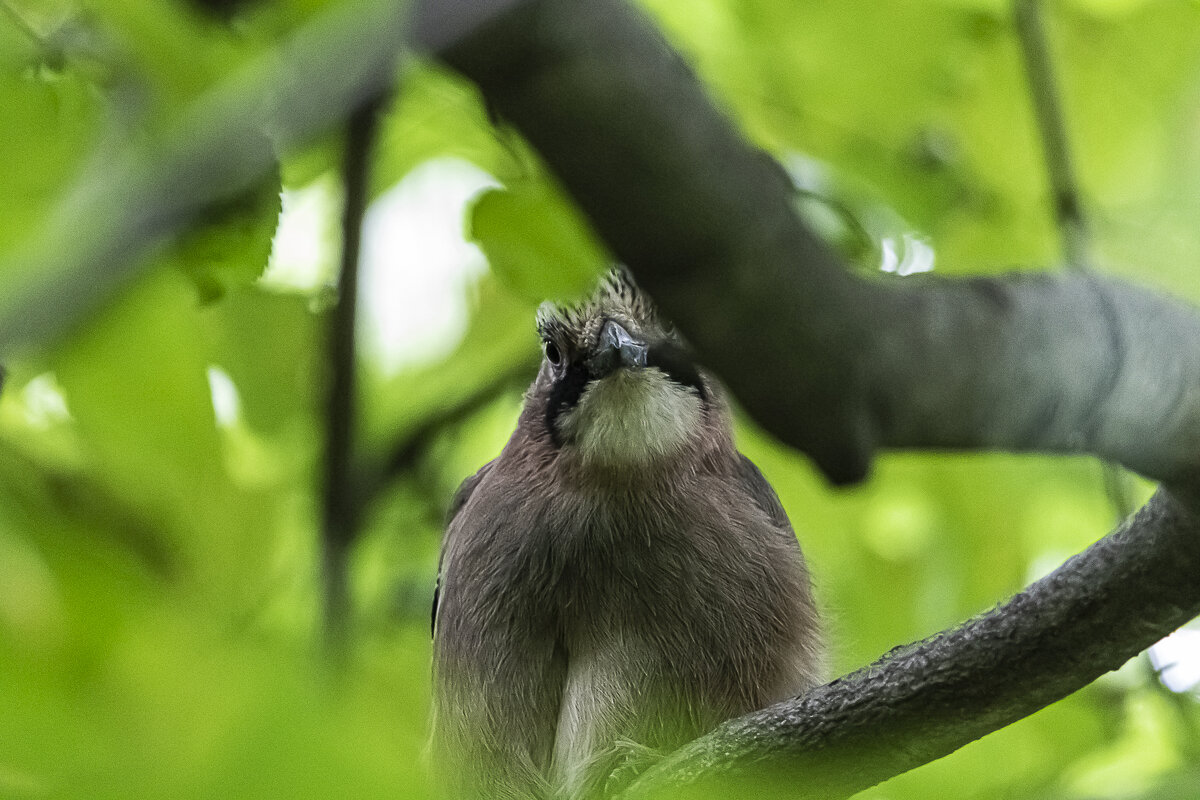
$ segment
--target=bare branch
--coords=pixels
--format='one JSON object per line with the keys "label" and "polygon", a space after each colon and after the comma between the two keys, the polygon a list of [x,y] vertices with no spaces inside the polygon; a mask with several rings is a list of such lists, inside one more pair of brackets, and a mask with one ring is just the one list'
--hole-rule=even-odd
{"label": "bare branch", "polygon": [[327,409],[322,540],[324,591],[324,628],[327,651],[335,659],[345,658],[348,646],[348,628],[351,610],[347,573],[347,558],[359,527],[360,511],[356,496],[354,474],[354,442],[357,419],[357,361],[356,338],[358,275],[362,221],[369,200],[370,164],[379,122],[380,99],[372,99],[352,114],[347,127],[343,173],[345,195],[342,216],[342,248],[338,287],[338,301],[330,325],[330,379]]}
{"label": "bare branch", "polygon": [[862,479],[877,447],[989,448],[1094,453],[1163,480],[1200,468],[1200,317],[1191,307],[1090,274],[1009,276],[989,279],[949,280],[929,276],[879,280],[856,277],[792,212],[790,183],[772,160],[743,141],[678,57],[638,13],[617,0],[597,0],[583,7],[559,0],[528,2],[446,52],[447,61],[480,84],[489,101],[533,142],[592,220],[599,232],[763,427],[808,454],[832,481],[843,483]]}
{"label": "bare branch", "polygon": [[769,779],[767,797],[838,799],[846,797],[904,771],[929,762],[1074,692],[1200,613],[1200,593],[1195,590],[1195,576],[1200,568],[1200,521],[1194,496],[1186,505],[1162,490],[1124,526],[996,609],[923,642],[898,648],[869,666],[815,690],[805,696],[732,721],[676,753],[650,771],[627,793],[627,797],[656,796],[709,797],[717,784],[731,786],[753,774],[758,797],[759,777]]}
{"label": "bare branch", "polygon": [[1051,54],[1047,41],[1041,11],[1041,0],[1014,0],[1014,17],[1042,142],[1047,172],[1054,201],[1054,211],[1062,236],[1062,246],[1068,262],[1073,268],[1088,268],[1093,264],[1091,240],[1075,170]]}
{"label": "bare branch", "polygon": [[505,392],[523,390],[529,383],[536,370],[536,364],[522,362],[496,375],[476,391],[428,416],[421,424],[394,443],[386,464],[379,471],[380,482],[386,482],[411,470],[439,433],[455,426],[472,416]]}

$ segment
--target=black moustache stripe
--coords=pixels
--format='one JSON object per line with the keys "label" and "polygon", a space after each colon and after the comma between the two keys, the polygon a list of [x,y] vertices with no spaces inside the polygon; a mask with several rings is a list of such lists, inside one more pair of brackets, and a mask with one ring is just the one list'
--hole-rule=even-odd
{"label": "black moustache stripe", "polygon": [[577,405],[592,377],[584,364],[577,362],[568,365],[562,377],[556,381],[552,387],[546,410],[547,427],[556,446],[561,446],[557,425],[557,418],[563,412]]}
{"label": "black moustache stripe", "polygon": [[[577,405],[588,385],[594,378],[582,362],[575,362],[567,366],[562,377],[555,381],[551,390],[546,409],[547,428],[556,447],[562,445],[557,426],[557,420],[561,414]],[[708,394],[695,363],[684,349],[671,344],[664,343],[648,348],[645,366],[659,369],[673,382],[681,386],[694,389],[701,400],[708,400]]]}
{"label": "black moustache stripe", "polygon": [[667,342],[650,347],[647,352],[646,366],[659,368],[672,381],[682,386],[694,388],[701,400],[708,400],[707,391],[695,363],[686,350]]}

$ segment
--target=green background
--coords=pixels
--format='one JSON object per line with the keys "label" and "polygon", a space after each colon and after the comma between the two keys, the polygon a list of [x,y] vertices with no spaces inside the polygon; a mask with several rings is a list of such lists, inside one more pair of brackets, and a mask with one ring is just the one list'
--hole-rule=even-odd
{"label": "green background", "polygon": [[[0,798],[422,797],[429,664],[428,611],[443,511],[457,483],[500,449],[520,407],[520,389],[503,375],[529,376],[538,352],[532,313],[541,299],[576,294],[606,262],[602,247],[516,133],[495,130],[472,88],[430,64],[407,64],[383,121],[371,191],[382,195],[431,158],[461,158],[496,178],[461,221],[490,264],[465,292],[471,313],[464,333],[418,365],[394,371],[364,349],[361,378],[364,526],[350,566],[355,605],[352,659],[339,673],[320,660],[318,564],[325,352],[333,267],[305,289],[262,280],[280,208],[279,193],[337,180],[338,136],[283,151],[279,172],[157,252],[141,277],[67,334],[14,354],[0,405]],[[805,193],[801,211],[864,270],[878,269],[884,249],[923,250],[941,274],[990,274],[1013,269],[1057,269],[1062,260],[1032,106],[1008,4],[983,0],[648,0],[644,5],[749,138],[793,167]],[[867,484],[835,492],[801,458],[743,422],[738,441],[778,490],[807,553],[829,622],[833,670],[843,672],[990,607],[1107,532],[1115,523],[1098,464],[1090,459],[940,454],[884,454]],[[225,21],[184,4],[145,0],[0,0],[0,293],[22,282],[22,247],[47,229],[71,235],[61,209],[73,188],[104,184],[112,157],[173,127],[205,98],[326,8],[320,0],[261,0]],[[1200,233],[1200,4],[1189,0],[1062,0],[1045,10],[1099,269],[1200,302],[1194,264]],[[1071,698],[941,760],[863,794],[871,798],[1189,798],[1200,796],[1200,713],[1192,696],[1166,690],[1144,654]],[[217,424],[208,369],[228,374],[240,399],[240,415]],[[403,468],[380,475],[374,466],[419,436]],[[473,410],[431,428],[427,423],[470,399]],[[322,227],[336,253],[336,201]]]}

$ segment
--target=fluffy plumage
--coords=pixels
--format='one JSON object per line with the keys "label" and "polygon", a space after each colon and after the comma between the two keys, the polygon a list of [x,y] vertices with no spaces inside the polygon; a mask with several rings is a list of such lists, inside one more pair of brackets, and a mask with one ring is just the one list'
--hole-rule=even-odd
{"label": "fluffy plumage", "polygon": [[435,620],[434,759],[452,797],[459,798],[590,798],[602,795],[611,774],[628,760],[679,746],[725,720],[801,692],[817,682],[821,662],[818,624],[804,561],[783,509],[759,471],[733,446],[728,409],[716,384],[693,365],[685,349],[624,272],[613,272],[589,302],[571,309],[542,308],[537,323],[547,351],[515,431],[501,455],[465,482],[455,499],[443,549]]}

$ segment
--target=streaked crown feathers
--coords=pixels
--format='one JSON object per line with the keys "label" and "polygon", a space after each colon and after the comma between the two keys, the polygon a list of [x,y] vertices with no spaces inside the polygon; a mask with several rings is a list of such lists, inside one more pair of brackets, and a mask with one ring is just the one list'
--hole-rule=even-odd
{"label": "streaked crown feathers", "polygon": [[642,330],[660,325],[657,312],[649,298],[636,284],[631,274],[624,267],[614,266],[602,279],[593,294],[579,303],[568,305],[545,302],[538,309],[536,320],[538,333],[544,339],[585,347],[594,341],[606,319],[613,319],[634,329]]}

